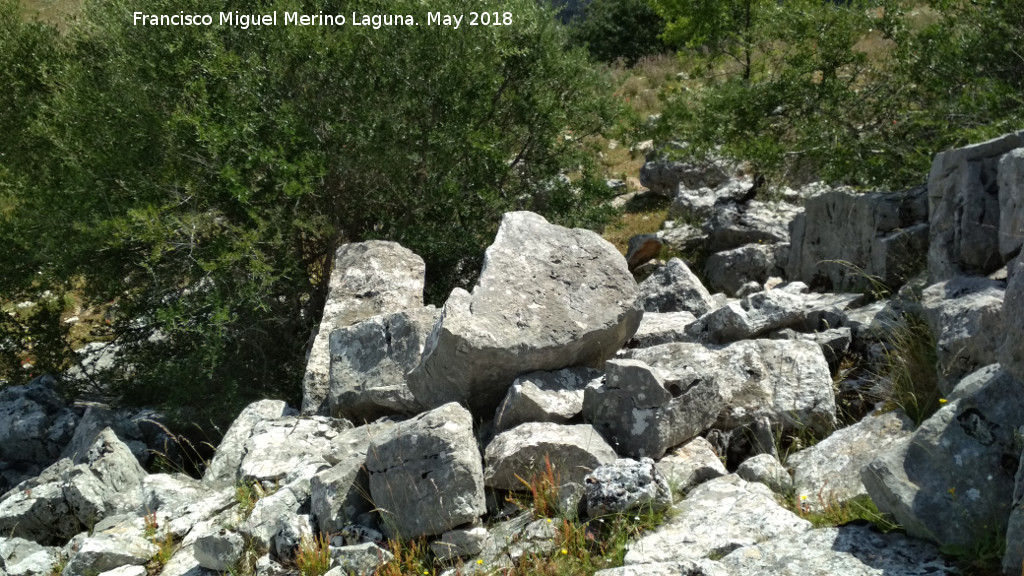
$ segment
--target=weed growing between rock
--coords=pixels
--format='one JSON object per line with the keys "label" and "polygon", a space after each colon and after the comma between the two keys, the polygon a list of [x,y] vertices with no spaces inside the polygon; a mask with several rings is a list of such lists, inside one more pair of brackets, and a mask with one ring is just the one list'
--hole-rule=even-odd
{"label": "weed growing between rock", "polygon": [[322,534],[316,537],[304,536],[295,554],[295,564],[302,576],[322,576],[330,569],[331,559],[328,535]]}
{"label": "weed growing between rock", "polygon": [[69,561],[69,556],[63,551],[58,553],[52,566],[49,572],[46,576],[61,576]]}
{"label": "weed growing between rock", "polygon": [[892,517],[879,511],[877,507],[870,497],[865,496],[846,501],[840,501],[830,492],[826,494],[824,487],[816,495],[818,506],[812,507],[807,496],[797,497],[796,493],[792,492],[786,495],[783,503],[789,509],[802,518],[810,522],[815,528],[832,527],[840,526],[858,521],[865,521],[872,524],[884,534],[901,528]]}
{"label": "weed growing between rock", "polygon": [[935,413],[941,406],[941,393],[938,386],[936,340],[928,325],[918,316],[905,313],[902,322],[893,327],[885,344],[885,360],[880,375],[887,385],[885,404],[886,410],[901,409],[918,425]]}
{"label": "weed growing between rock", "polygon": [[[146,536],[156,545],[158,549],[156,555],[146,564],[146,571],[149,576],[155,576],[162,573],[164,568],[178,548],[173,536],[168,529],[161,538],[156,535],[155,517],[154,519],[153,535]],[[149,533],[149,525],[147,519],[146,530]]]}
{"label": "weed growing between rock", "polygon": [[[968,548],[959,546],[947,545],[940,548],[941,553],[954,559],[962,572],[966,576],[998,576],[1002,574],[1002,559],[1005,552],[1006,536],[1004,532],[993,526],[977,534],[973,546]],[[1024,574],[1024,566],[1022,566],[1022,574]]]}

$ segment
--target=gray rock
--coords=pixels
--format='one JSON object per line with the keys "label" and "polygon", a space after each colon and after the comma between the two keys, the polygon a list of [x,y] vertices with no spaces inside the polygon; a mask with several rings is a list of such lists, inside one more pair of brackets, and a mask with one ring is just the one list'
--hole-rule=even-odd
{"label": "gray rock", "polygon": [[337,570],[338,576],[372,576],[380,566],[394,560],[391,552],[371,542],[341,547],[331,547],[332,571]]}
{"label": "gray rock", "polygon": [[715,383],[687,374],[663,374],[641,361],[625,359],[607,361],[605,382],[592,384],[585,391],[583,411],[584,416],[618,453],[637,458],[645,456],[659,458],[671,447],[691,439],[712,425],[723,408],[723,398]]}
{"label": "gray rock", "polygon": [[331,416],[346,418],[355,422],[372,421],[387,415],[405,415],[417,413],[421,408],[406,384],[406,374],[418,365],[425,342],[440,315],[440,311],[432,307],[407,310],[384,316],[376,316],[351,326],[334,330],[330,337],[331,356],[329,405]]}
{"label": "gray rock", "polygon": [[576,366],[599,366],[633,335],[643,315],[636,302],[637,289],[622,257],[612,245],[591,231],[549,225],[541,216],[527,212],[506,213],[493,244],[487,250],[483,270],[472,294],[456,288],[445,304],[441,318],[427,342],[421,364],[409,374],[408,383],[418,401],[429,407],[452,401],[467,402],[472,410],[492,412],[504,397],[514,378],[526,372]]}
{"label": "gray rock", "polygon": [[95,404],[88,407],[82,416],[72,438],[64,448],[60,456],[73,459],[80,458],[89,448],[103,429],[110,428],[124,444],[128,446],[141,465],[146,466],[156,453],[170,462],[178,458],[176,450],[176,442],[166,433],[166,429],[159,422],[160,415],[151,411],[114,410],[104,405]]}
{"label": "gray rock", "polygon": [[84,526],[90,526],[107,517],[119,513],[136,511],[142,506],[142,480],[147,475],[127,446],[118,439],[111,429],[107,428],[100,432],[87,452],[79,457],[79,463],[64,473],[62,485],[65,499],[70,510]]}
{"label": "gray rock", "polygon": [[584,389],[589,382],[601,377],[601,372],[589,368],[579,367],[549,372],[534,372],[521,376],[514,381],[502,403],[495,412],[494,421],[495,432],[501,432],[527,422],[543,422],[566,423],[579,415],[582,409]]}
{"label": "gray rock", "polygon": [[[1024,382],[1024,323],[1011,321],[1005,323],[1004,332],[1004,339],[997,352],[997,358],[1005,369],[1020,381]],[[1013,268],[1014,274],[1010,277],[1005,294],[1003,309],[1003,317],[1009,319],[1024,318],[1024,258],[1017,257],[1018,262]]]}
{"label": "gray rock", "polygon": [[[262,554],[273,550],[274,541],[281,533],[290,529],[293,519],[303,509],[307,507],[310,499],[310,477],[299,477],[270,494],[259,499],[248,516],[236,529],[244,537],[252,549]],[[312,469],[310,476],[316,471]]]}
{"label": "gray rock", "polygon": [[595,572],[595,576],[730,576],[729,572],[716,561],[704,559],[676,562],[661,562],[640,564],[607,569]]}
{"label": "gray rock", "polygon": [[811,333],[801,333],[788,328],[779,330],[769,334],[770,339],[789,340],[804,340],[813,342],[820,347],[831,370],[835,372],[839,364],[846,354],[853,340],[851,327],[842,327]]}
{"label": "gray rock", "polygon": [[763,484],[746,482],[734,474],[711,480],[696,487],[682,503],[676,505],[678,513],[652,532],[627,545],[625,565],[635,565],[658,562],[694,561],[711,557],[721,557],[738,548],[755,545],[774,538],[792,538],[810,529],[811,525],[777,503],[775,495]]}
{"label": "gray rock", "polygon": [[271,556],[283,564],[291,564],[295,562],[295,551],[306,542],[310,543],[314,542],[315,532],[310,516],[306,514],[296,514],[285,518],[278,533],[274,536],[271,542]]}
{"label": "gray rock", "polygon": [[651,458],[643,458],[638,461],[629,459],[620,459],[597,468],[585,478],[585,495],[588,516],[592,518],[635,511],[661,511],[671,507],[673,500],[672,491],[667,480],[660,472]]}
{"label": "gray rock", "polygon": [[988,371],[987,381],[977,383],[961,396],[947,404],[920,426],[907,441],[901,442],[886,451],[862,471],[862,480],[869,494],[880,510],[893,515],[910,535],[930,540],[942,546],[953,546],[970,550],[992,535],[1005,533],[1014,491],[1014,475],[1021,452],[1016,434],[1020,426],[1024,425],[1024,395],[1020,394],[1022,384],[1005,372]]}
{"label": "gray rock", "polygon": [[790,242],[789,225],[792,220],[804,211],[803,209],[784,203],[765,202],[755,200],[744,204],[725,203],[715,207],[714,213],[702,229],[708,236],[708,248],[713,254],[751,244],[774,244]]}
{"label": "gray rock", "polygon": [[99,576],[147,576],[148,572],[145,566],[122,566],[100,573]]}
{"label": "gray rock", "polygon": [[211,570],[222,572],[234,569],[237,563],[242,556],[245,543],[243,537],[236,532],[223,529],[200,537],[193,543],[193,554],[199,566]]}
{"label": "gray rock", "polygon": [[307,418],[290,417],[260,422],[253,427],[251,436],[245,441],[245,453],[239,466],[239,477],[271,485],[275,483],[287,483],[299,476],[311,477],[318,469],[327,467],[332,459],[340,458],[347,452],[334,441],[345,435],[352,428],[348,421],[319,416]]}
{"label": "gray rock", "polygon": [[[56,379],[48,375],[37,377],[24,386],[9,386],[0,390],[0,422],[9,423],[0,427],[0,460],[21,465],[34,464],[45,466],[57,460],[63,447],[70,439],[78,420],[76,413],[66,407],[58,392]],[[0,493],[4,492],[5,486],[0,485]]]}
{"label": "gray rock", "polygon": [[35,542],[16,537],[12,538],[0,537],[0,570],[5,571],[8,576],[47,576],[51,572],[60,552],[59,548],[45,547]]}
{"label": "gray rock", "polygon": [[1024,148],[1018,148],[1003,155],[999,162],[997,179],[999,208],[999,248],[1000,254],[1004,261],[1008,261],[1019,254],[1024,243],[1024,213]]}
{"label": "gray rock", "polygon": [[835,291],[861,292],[879,288],[873,282],[879,282],[890,289],[897,288],[922,269],[928,249],[928,198],[924,186],[900,192],[885,192],[866,194],[844,189],[827,192],[808,199],[805,204],[805,213],[794,218],[791,231],[791,244],[785,273],[789,279],[803,281],[815,289]]}
{"label": "gray rock", "polygon": [[473,431],[472,416],[466,409],[453,402],[401,423],[391,433],[371,443],[366,463],[372,499],[383,518],[382,528],[387,537],[412,539],[422,535],[437,535],[475,519],[486,511],[482,464]]}
{"label": "gray rock", "polygon": [[330,335],[334,330],[354,324],[370,317],[423,306],[423,291],[426,266],[421,258],[407,249],[393,242],[372,240],[364,242],[342,245],[335,253],[323,316],[307,355],[307,364],[303,382],[302,414],[327,414],[330,370]]}
{"label": "gray rock", "polygon": [[168,562],[164,566],[160,576],[220,576],[221,573],[203,568],[197,562],[194,555],[193,545],[190,543],[184,544],[173,554]]}
{"label": "gray rock", "polygon": [[702,317],[688,328],[688,334],[695,339],[723,343],[752,338],[766,334],[771,331],[787,327],[810,331],[839,327],[846,321],[846,310],[861,299],[861,295],[845,294],[793,294],[780,289],[756,293],[746,296],[738,302],[731,302]]}
{"label": "gray rock", "polygon": [[680,187],[691,190],[699,190],[703,188],[717,188],[727,182],[737,172],[737,168],[726,161],[719,159],[711,159],[704,161],[678,161],[660,160],[648,161],[640,169],[639,176],[641,184],[653,192],[670,198],[675,196]]}
{"label": "gray rock", "polygon": [[[720,410],[714,420],[714,427],[726,430],[751,425],[758,417],[765,416],[772,427],[786,431],[808,428],[826,436],[836,427],[835,399],[828,367],[819,347],[813,343],[801,341],[749,340],[734,343],[723,347],[688,343],[674,343],[628,352],[631,358],[647,363],[653,371],[662,373],[670,391],[674,385],[680,391],[700,389],[720,398]],[[698,414],[706,416],[703,409]]]}
{"label": "gray rock", "polygon": [[976,277],[961,277],[929,286],[923,293],[921,300],[924,317],[936,339],[938,384],[943,395],[948,395],[963,377],[979,368],[997,362],[996,352],[1005,334],[1003,315],[1004,286],[1002,282]]}
{"label": "gray rock", "polygon": [[627,342],[626,347],[631,348],[645,348],[671,342],[690,342],[694,339],[686,333],[686,328],[698,319],[690,312],[668,312],[664,313],[652,312],[646,312],[639,327],[633,337]]}
{"label": "gray rock", "polygon": [[713,187],[688,188],[682,185],[678,187],[670,205],[668,214],[669,218],[693,221],[701,221],[713,215],[716,205],[725,202],[735,201],[743,197],[754,186],[751,178],[734,178]]}
{"label": "gray rock", "polygon": [[159,551],[156,545],[142,537],[102,534],[81,539],[76,552],[69,558],[61,576],[88,576],[128,565],[144,565]]}
{"label": "gray rock", "polygon": [[663,223],[663,229],[657,233],[667,247],[678,252],[686,252],[697,249],[703,249],[707,240],[707,235],[699,228],[685,223],[673,221],[667,221]]}
{"label": "gray rock", "polygon": [[960,573],[934,546],[896,532],[881,533],[868,526],[851,524],[840,527],[811,530],[783,538],[768,540],[757,545],[740,548],[725,556],[719,563],[733,576],[804,576],[810,574],[823,574],[849,576],[916,576],[951,575]]}
{"label": "gray rock", "polygon": [[781,249],[776,245],[767,244],[752,244],[713,254],[708,258],[705,268],[705,272],[710,290],[722,291],[731,296],[737,296],[748,282],[764,283],[771,277],[781,275],[781,270],[777,265],[776,253]]}
{"label": "gray rock", "polygon": [[475,556],[482,553],[488,536],[488,530],[481,526],[471,528],[457,529],[443,533],[440,539],[431,543],[431,549],[435,556],[443,562],[451,561],[460,558]]}
{"label": "gray rock", "polygon": [[1002,563],[1004,574],[1015,576],[1024,566],[1024,458],[1022,458],[1015,476],[1015,483],[1010,514],[1008,521],[1005,542],[1005,550]]}
{"label": "gray rock", "polygon": [[891,447],[903,441],[910,436],[914,425],[906,416],[895,412],[872,414],[852,426],[838,430],[828,437],[811,447],[789,455],[785,463],[792,470],[796,497],[808,510],[819,511],[829,505],[845,502],[867,496],[868,492],[861,481],[861,473],[869,463]]}
{"label": "gray rock", "polygon": [[245,445],[252,433],[254,426],[261,421],[281,418],[291,413],[285,402],[277,400],[261,400],[246,407],[234,421],[224,436],[219,446],[203,477],[204,484],[226,484],[233,485],[239,479],[238,471],[245,453]]}
{"label": "gray rock", "polygon": [[788,472],[779,461],[777,457],[771,454],[763,453],[747,459],[737,469],[737,475],[749,482],[759,482],[767,486],[776,494],[786,494],[793,486],[793,481]]}
{"label": "gray rock", "polygon": [[939,153],[933,161],[928,180],[930,234],[929,243],[928,266],[929,278],[933,283],[965,275],[986,275],[998,269],[1005,263],[1000,252],[1000,213],[998,169],[1000,157],[1014,149],[1024,146],[1024,131],[1005,135],[986,142]]}
{"label": "gray rock", "polygon": [[311,511],[319,531],[325,534],[337,533],[345,526],[354,522],[359,515],[370,511],[374,507],[369,497],[369,481],[363,465],[365,461],[365,454],[350,456],[332,467],[316,474],[311,480]]}
{"label": "gray rock", "polygon": [[616,461],[616,453],[589,424],[567,425],[545,422],[528,422],[501,433],[488,444],[485,453],[484,481],[486,486],[504,490],[526,490],[523,481],[530,482],[534,477],[543,476],[549,463],[558,483],[580,482],[597,467]]}
{"label": "gray rock", "polygon": [[685,444],[669,451],[656,465],[675,493],[686,493],[696,486],[711,479],[724,476],[728,473],[723,463],[707,440],[701,437],[697,437]]}
{"label": "gray rock", "polygon": [[715,303],[708,291],[682,260],[673,257],[666,265],[658,269],[639,285],[640,297],[644,310],[648,312],[689,312],[697,316],[705,314],[715,307]]}
{"label": "gray rock", "polygon": [[15,489],[8,492],[0,499],[0,534],[22,538],[42,543],[56,543],[65,541],[81,531],[82,525],[71,509],[65,497],[61,476],[73,466],[69,460],[64,459],[47,468],[39,478],[21,483]]}

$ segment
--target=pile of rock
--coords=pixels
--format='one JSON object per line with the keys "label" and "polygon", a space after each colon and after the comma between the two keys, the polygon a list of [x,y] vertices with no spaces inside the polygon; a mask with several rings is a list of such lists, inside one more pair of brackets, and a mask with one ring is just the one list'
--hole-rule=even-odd
{"label": "pile of rock", "polygon": [[[301,412],[269,399],[246,407],[227,432],[201,479],[145,472],[140,457],[154,441],[145,420],[64,406],[46,381],[0,391],[0,412],[17,424],[0,432],[0,460],[26,477],[0,497],[0,576],[47,574],[59,560],[65,576],[142,576],[166,536],[176,545],[171,555],[160,553],[164,576],[201,576],[248,566],[261,576],[294,573],[295,550],[318,535],[328,540],[334,574],[370,574],[391,557],[384,540],[426,538],[436,558],[469,572],[488,573],[556,547],[555,524],[509,505],[505,495],[543,481],[554,485],[557,513],[582,518],[676,508],[666,524],[630,544],[623,567],[600,571],[605,576],[674,574],[711,575],[803,574],[902,575],[958,573],[937,546],[976,546],[979,538],[1006,538],[1008,575],[1024,561],[1024,468],[1020,469],[1024,415],[1024,329],[1010,320],[1024,315],[1024,262],[992,275],[1020,252],[1013,227],[1024,221],[1018,134],[993,143],[939,155],[927,191],[863,195],[817,187],[794,204],[775,206],[746,198],[752,180],[731,164],[647,166],[643,177],[654,190],[676,195],[674,213],[705,220],[701,240],[709,251],[713,295],[681,259],[668,262],[638,287],[624,258],[593,232],[560,228],[529,212],[506,214],[473,291],[455,289],[441,309],[423,306],[423,261],[394,243],[372,242],[339,248],[323,323],[311,346]],[[944,406],[918,426],[899,412],[872,412],[847,428],[837,413],[837,392],[853,386],[841,367],[849,356],[883,357],[904,312],[917,310],[935,333]],[[800,514],[870,498],[908,532],[883,534],[861,524],[815,530]],[[907,286],[895,300],[866,304],[861,294],[817,290],[863,290],[869,277],[892,289],[904,284],[927,253],[932,283],[911,303]],[[953,233],[936,223],[956,203],[978,196],[995,200],[977,222],[964,209]],[[813,447],[783,444],[782,437],[819,439]],[[967,229],[996,222],[995,235]]]}

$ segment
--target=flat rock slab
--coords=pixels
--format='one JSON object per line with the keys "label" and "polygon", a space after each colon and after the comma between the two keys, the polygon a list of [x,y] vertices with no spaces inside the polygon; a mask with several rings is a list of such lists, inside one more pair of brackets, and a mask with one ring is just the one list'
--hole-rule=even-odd
{"label": "flat rock slab", "polygon": [[657,462],[658,469],[667,480],[674,492],[687,493],[694,487],[711,479],[727,475],[727,470],[709,442],[702,437],[698,437],[685,444],[673,449]]}
{"label": "flat rock slab", "polygon": [[420,365],[409,374],[408,385],[419,402],[431,408],[452,401],[464,402],[478,414],[490,416],[516,377],[527,372],[577,366],[599,367],[634,334],[643,314],[637,303],[637,288],[621,254],[609,243],[591,231],[554,226],[533,212],[506,213],[493,244],[488,248],[480,277],[472,293],[455,288],[444,306],[442,316],[426,344]]}
{"label": "flat rock slab", "polygon": [[600,466],[614,462],[617,454],[589,424],[567,425],[552,423],[523,423],[496,436],[486,448],[484,477],[486,486],[499,489],[522,491],[529,489],[524,483],[545,474],[549,462],[556,480],[563,484],[571,482],[581,483],[586,476]]}
{"label": "flat rock slab", "polygon": [[640,296],[644,310],[648,312],[688,312],[700,317],[715,308],[715,302],[707,289],[683,261],[678,258],[672,258],[663,266],[658,268],[639,285]]}
{"label": "flat rock slab", "polygon": [[841,429],[809,448],[790,455],[787,459],[787,466],[792,470],[796,494],[800,501],[811,510],[818,511],[830,503],[849,501],[867,495],[867,491],[860,479],[861,472],[873,460],[896,443],[904,440],[912,434],[913,422],[903,415],[891,412],[884,414],[870,415],[854,425]]}
{"label": "flat rock slab", "polygon": [[821,575],[863,576],[931,576],[960,574],[958,570],[939,554],[938,550],[931,544],[896,533],[882,534],[870,526],[850,524],[842,527],[818,529],[771,539],[755,546],[739,548],[726,556],[719,562],[731,576],[794,576]]}
{"label": "flat rock slab", "polygon": [[673,562],[690,561],[723,556],[738,548],[754,545],[774,538],[797,535],[810,529],[812,525],[779,505],[770,489],[759,483],[749,483],[734,475],[712,479],[696,488],[678,505],[679,513],[653,532],[628,545],[624,564],[633,565],[660,562]]}
{"label": "flat rock slab", "polygon": [[631,339],[627,342],[626,347],[631,348],[645,348],[672,342],[692,342],[696,340],[686,333],[687,327],[698,319],[690,312],[683,312],[670,312],[664,313],[646,312],[637,331]]}
{"label": "flat rock slab", "polygon": [[340,246],[335,253],[323,316],[308,353],[307,364],[302,385],[303,391],[302,414],[326,414],[329,389],[330,359],[329,337],[333,330],[351,325],[373,316],[398,312],[405,309],[422,307],[425,275],[425,264],[420,256],[393,242],[374,240]]}

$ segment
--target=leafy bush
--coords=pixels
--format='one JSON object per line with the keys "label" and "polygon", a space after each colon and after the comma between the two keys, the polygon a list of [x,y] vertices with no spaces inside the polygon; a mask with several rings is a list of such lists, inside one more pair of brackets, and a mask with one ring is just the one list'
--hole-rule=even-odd
{"label": "leafy bush", "polygon": [[[590,69],[582,52],[565,49],[566,37],[549,12],[530,0],[513,0],[502,7],[514,15],[514,25],[453,30],[435,26],[385,27],[173,27],[133,26],[131,13],[215,13],[233,8],[224,0],[107,0],[90,2],[66,34],[40,33],[49,64],[24,68],[32,90],[14,95],[21,119],[0,108],[0,126],[13,126],[15,148],[32,163],[0,159],[5,245],[0,261],[12,272],[0,280],[0,300],[11,300],[44,288],[73,286],[87,304],[109,305],[111,323],[99,337],[119,344],[122,358],[106,384],[129,400],[179,407],[193,416],[233,415],[229,409],[258,396],[296,399],[307,340],[322,308],[331,255],[339,243],[377,238],[397,241],[425,257],[431,299],[438,304],[453,286],[469,284],[504,211],[529,208],[567,225],[598,224],[607,213],[593,208],[609,193],[593,175],[580,140],[605,128],[613,113],[605,80]],[[425,6],[416,0],[267,0],[254,3],[246,12],[363,13],[413,14],[425,23]],[[35,36],[12,15],[14,6],[5,0],[1,23],[29,43]],[[463,2],[436,0],[430,10],[463,12]],[[557,177],[569,171],[580,176],[570,184]]]}
{"label": "leafy bush", "polygon": [[[936,0],[927,6],[900,0],[833,2],[822,0],[789,0],[781,3],[752,0],[709,2],[702,0],[652,0],[667,22],[665,40],[685,46],[682,52],[699,83],[669,95],[666,110],[656,132],[659,140],[682,138],[690,142],[689,153],[700,155],[711,151],[751,162],[758,171],[781,183],[820,179],[863,186],[904,187],[921,183],[936,152],[1021,128],[1020,119],[1024,104],[1024,7],[1018,2],[967,2]],[[934,22],[917,25],[912,14],[933,10]]]}
{"label": "leafy bush", "polygon": [[629,66],[636,64],[642,57],[661,53],[665,48],[659,37],[664,29],[665,23],[654,9],[645,0],[594,0],[587,5],[584,17],[572,24],[571,35],[575,42],[586,46],[593,57],[602,62],[611,63],[622,60]]}

